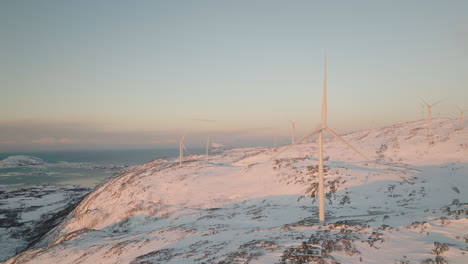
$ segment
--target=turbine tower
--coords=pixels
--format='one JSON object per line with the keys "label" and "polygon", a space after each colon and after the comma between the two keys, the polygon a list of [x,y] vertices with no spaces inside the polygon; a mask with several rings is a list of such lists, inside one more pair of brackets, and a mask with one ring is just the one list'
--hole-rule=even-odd
{"label": "turbine tower", "polygon": [[179,166],[182,166],[183,156],[184,152],[184,148],[186,150],[185,146],[183,142],[186,135],[185,133],[182,138],[179,142],[179,148],[180,152],[179,159]]}
{"label": "turbine tower", "polygon": [[317,129],[304,136],[292,144],[288,146],[283,150],[272,157],[271,159],[279,155],[291,147],[308,138],[318,133],[318,158],[319,176],[318,180],[319,212],[319,221],[323,223],[325,219],[325,208],[324,185],[323,155],[323,132],[327,131],[329,133],[334,137],[346,145],[361,156],[366,160],[372,163],[369,159],[355,148],[334,132],[331,128],[327,126],[327,99],[326,80],[327,58],[325,54],[324,71],[323,94],[322,102],[321,121],[321,126]]}
{"label": "turbine tower", "polygon": [[210,151],[211,147],[210,138],[208,137],[206,145],[206,156],[209,156]]}
{"label": "turbine tower", "polygon": [[289,121],[291,124],[292,132],[291,130],[292,136],[292,143],[296,142],[295,141],[295,125],[296,121],[289,120]]}
{"label": "turbine tower", "polygon": [[432,107],[440,103],[443,100],[440,100],[432,104],[428,104],[426,101],[422,100],[421,100],[423,105],[426,107],[427,107],[428,115],[428,136],[432,136]]}
{"label": "turbine tower", "polygon": [[466,110],[462,110],[461,108],[457,106],[458,111],[459,109],[460,115],[460,119],[459,117],[460,121],[460,128],[463,129],[464,127],[463,117],[464,113]]}

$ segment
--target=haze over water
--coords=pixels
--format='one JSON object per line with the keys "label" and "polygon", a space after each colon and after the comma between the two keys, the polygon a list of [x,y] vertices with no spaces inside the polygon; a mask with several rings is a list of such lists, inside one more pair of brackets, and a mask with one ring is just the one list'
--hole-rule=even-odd
{"label": "haze over water", "polygon": [[[179,154],[177,149],[161,149],[157,150],[131,150],[67,151],[43,152],[21,153],[0,153],[0,161],[6,158],[17,155],[26,155],[42,159],[45,163],[41,165],[25,167],[0,168],[0,186],[6,187],[9,186],[28,185],[43,184],[76,185],[90,187],[94,186],[102,181],[107,177],[111,176],[125,166],[144,163],[162,157],[167,157],[170,161],[174,161]],[[204,153],[203,149],[189,149],[190,153]]]}

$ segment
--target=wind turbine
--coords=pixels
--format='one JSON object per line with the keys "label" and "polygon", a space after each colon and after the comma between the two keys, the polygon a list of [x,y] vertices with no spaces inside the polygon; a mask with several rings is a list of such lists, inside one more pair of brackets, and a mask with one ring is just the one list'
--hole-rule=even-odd
{"label": "wind turbine", "polygon": [[292,136],[292,143],[296,142],[295,141],[295,125],[296,121],[293,121],[289,120],[290,124],[291,122],[292,132],[291,130]]}
{"label": "wind turbine", "polygon": [[183,155],[184,153],[184,149],[186,150],[185,146],[183,142],[186,135],[185,133],[182,138],[179,142],[179,148],[180,152],[179,161],[179,166],[182,166]]}
{"label": "wind turbine", "polygon": [[206,145],[206,156],[209,156],[210,148],[211,144],[210,143],[210,138],[208,137]]}
{"label": "wind turbine", "polygon": [[319,221],[323,223],[325,219],[325,208],[324,185],[323,155],[323,132],[327,131],[329,133],[334,137],[346,145],[357,153],[365,159],[371,163],[375,163],[371,161],[367,157],[335,133],[331,128],[327,126],[327,105],[326,82],[326,74],[327,58],[325,55],[324,70],[323,97],[322,100],[321,123],[321,127],[312,131],[295,142],[288,146],[283,150],[275,155],[270,159],[272,159],[279,155],[291,147],[308,138],[313,135],[318,134],[318,157],[319,165],[318,163],[319,171],[318,187],[319,205]]}
{"label": "wind turbine", "polygon": [[457,106],[458,111],[459,109],[460,115],[460,128],[463,129],[464,125],[463,119],[463,115],[466,110],[462,110],[461,108]]}
{"label": "wind turbine", "polygon": [[440,100],[432,104],[428,104],[426,101],[422,100],[421,100],[423,105],[426,107],[427,107],[428,115],[428,136],[432,136],[432,107],[440,103],[443,100]]}

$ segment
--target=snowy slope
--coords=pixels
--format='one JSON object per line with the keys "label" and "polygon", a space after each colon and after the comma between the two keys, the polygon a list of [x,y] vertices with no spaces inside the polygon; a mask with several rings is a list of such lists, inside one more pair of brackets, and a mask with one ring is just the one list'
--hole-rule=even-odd
{"label": "snowy slope", "polygon": [[329,138],[325,143],[325,156],[331,157],[326,163],[327,219],[325,224],[317,223],[317,179],[316,142],[312,141],[297,145],[273,160],[268,159],[283,148],[264,148],[236,149],[214,156],[191,155],[180,168],[177,162],[161,159],[123,170],[118,176],[98,187],[83,200],[62,224],[50,232],[36,247],[9,260],[5,263],[287,263],[467,263],[466,250],[468,223],[466,218],[468,198],[468,129],[459,129],[449,120],[433,120],[433,137],[428,138],[424,120],[382,128],[351,133],[343,137],[375,161],[392,162],[409,169],[379,166],[366,162],[338,141]]}
{"label": "snowy slope", "polygon": [[71,210],[90,189],[72,186],[37,185],[33,187],[6,187],[4,186],[0,188],[0,261],[5,260],[13,256],[27,248],[33,242],[41,238],[47,231],[45,228],[59,224],[60,218],[64,218]]}

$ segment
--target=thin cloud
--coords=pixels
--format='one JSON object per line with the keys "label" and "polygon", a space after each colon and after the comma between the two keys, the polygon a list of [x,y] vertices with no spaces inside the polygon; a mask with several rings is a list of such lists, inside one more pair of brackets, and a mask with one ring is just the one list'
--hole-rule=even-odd
{"label": "thin cloud", "polygon": [[[101,148],[176,148],[180,139],[183,135],[180,130],[177,131],[171,130],[138,131],[128,130],[103,130],[101,126],[96,126],[93,122],[89,123],[64,121],[66,122],[53,121],[33,120],[18,120],[0,121],[0,149],[4,151],[55,149],[78,149]],[[220,128],[189,131],[185,139],[187,146],[194,146],[203,147],[206,142],[206,138],[210,137],[226,145],[238,146],[252,145],[256,142],[266,141],[271,133],[271,127],[266,127],[234,128],[228,128],[220,125]],[[198,123],[203,120],[205,122],[216,122],[215,120],[203,119],[196,119]]]}
{"label": "thin cloud", "polygon": [[199,118],[187,118],[187,120],[202,122],[207,123],[215,123],[219,121],[215,120],[207,119]]}
{"label": "thin cloud", "polygon": [[159,139],[161,140],[156,139],[154,140],[148,140],[147,143],[150,144],[178,144],[179,142],[179,141],[171,139],[172,140]]}
{"label": "thin cloud", "polygon": [[61,138],[49,137],[45,137],[43,138],[35,139],[31,141],[31,143],[41,145],[48,145],[67,144],[74,144],[81,143],[78,141],[73,139],[67,138]]}
{"label": "thin cloud", "polygon": [[14,144],[17,142],[13,140],[0,140],[0,145],[9,145]]}

